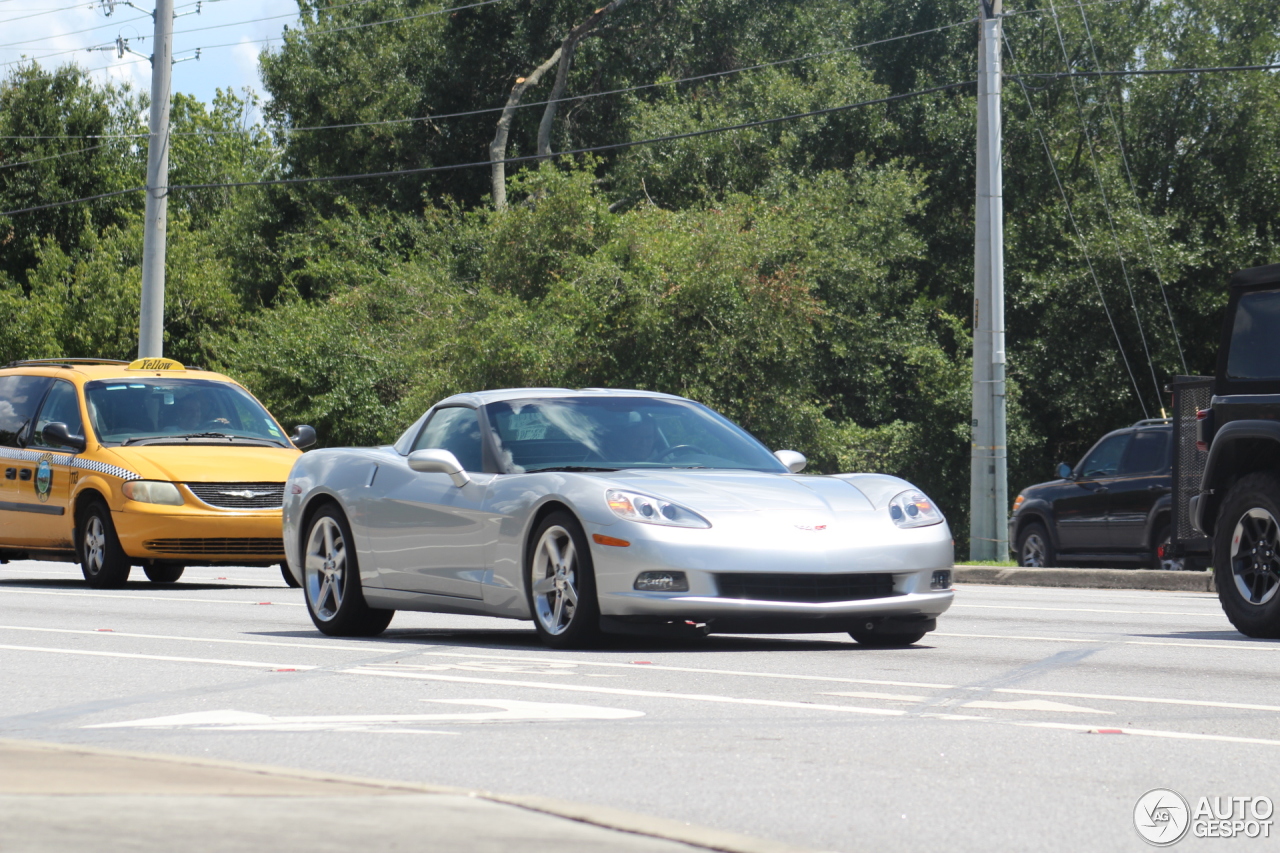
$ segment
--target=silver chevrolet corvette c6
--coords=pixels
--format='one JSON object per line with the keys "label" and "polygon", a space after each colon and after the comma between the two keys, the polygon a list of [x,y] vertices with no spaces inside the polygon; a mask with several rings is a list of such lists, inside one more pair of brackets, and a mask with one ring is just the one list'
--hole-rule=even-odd
{"label": "silver chevrolet corvette c6", "polygon": [[644,634],[847,632],[863,645],[907,645],[920,640],[952,602],[953,541],[945,518],[924,494],[904,480],[879,474],[801,475],[806,459],[794,450],[771,452],[741,428],[697,402],[671,395],[625,390],[532,388],[455,395],[432,407],[390,447],[317,449],[296,460],[285,494],[283,532],[289,570],[303,586],[310,615],[319,630],[330,635],[376,635],[385,629],[397,609],[531,619],[540,637],[553,648],[589,647],[603,632]]}

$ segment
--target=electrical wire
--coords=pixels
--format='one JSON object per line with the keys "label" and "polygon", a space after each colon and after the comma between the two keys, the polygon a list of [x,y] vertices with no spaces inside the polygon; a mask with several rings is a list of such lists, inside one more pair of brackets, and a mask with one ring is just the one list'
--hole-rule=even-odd
{"label": "electrical wire", "polygon": [[[601,97],[712,79],[849,52],[914,37],[936,33],[973,23],[977,19],[971,18],[963,21],[840,48],[717,72],[572,96],[551,100],[521,103],[514,108],[520,109],[573,102]],[[271,132],[283,134],[432,121],[503,112],[506,107],[494,107],[459,112],[398,119],[286,128],[272,128]],[[258,132],[253,129],[191,132],[196,135],[244,134]],[[86,137],[12,137],[0,136],[1,139],[102,138],[98,136]],[[135,138],[146,134],[120,135],[126,138]]]}
{"label": "electrical wire", "polygon": [[1280,70],[1280,64],[1259,64],[1257,65],[1190,67],[1159,69],[1136,69],[1033,73],[1016,76],[1039,79],[1060,79],[1094,77],[1132,76],[1207,73],[1267,70]]}
{"label": "electrical wire", "polygon": [[[1082,232],[1077,222],[1070,202],[1060,177],[1047,140],[1040,128],[1036,125],[1035,130],[1040,140],[1069,220],[1092,280],[1098,293],[1099,299],[1116,341],[1118,351],[1145,419],[1149,414],[1138,385],[1135,374],[1128,358],[1117,326],[1108,304]],[[1035,106],[1019,75],[1010,75],[1018,84],[1026,101],[1030,115],[1034,121],[1036,113]],[[1006,38],[1004,44],[1012,63],[1013,57],[1013,49]]]}
{"label": "electrical wire", "polygon": [[[1163,278],[1160,273],[1158,261],[1150,235],[1142,205],[1126,151],[1120,126],[1105,90],[1102,94],[1102,100],[1110,119],[1138,218],[1143,233],[1151,263],[1151,268],[1156,278],[1166,311],[1184,375],[1189,373],[1185,356],[1180,340]],[[1080,12],[1089,43],[1095,69],[1101,68],[1095,43],[1085,10],[1081,7]]]}
{"label": "electrical wire", "polygon": [[[54,9],[49,9],[0,20],[0,24],[3,24],[39,16],[78,9],[92,9],[92,4],[82,2],[70,6],[66,6]],[[13,10],[16,11],[28,11],[26,10]]]}
{"label": "electrical wire", "polygon": [[[174,36],[188,33],[204,31],[272,20],[278,20],[282,18],[300,18],[300,13],[289,13],[239,21],[225,24],[175,31]],[[350,1],[316,8],[308,11],[325,12],[356,5],[362,5],[369,2],[374,2],[374,0],[348,0]],[[427,13],[430,14],[439,14],[439,12]],[[409,20],[407,18],[394,20]]]}
{"label": "electrical wire", "polygon": [[[596,152],[625,149],[645,145],[692,138],[765,126],[798,119],[827,115],[862,107],[885,103],[974,85],[976,81],[969,80],[837,106],[738,124],[630,141],[567,150],[545,155],[529,155],[499,160],[488,160],[446,165],[343,175],[178,185],[170,185],[167,191],[307,184],[390,177],[451,171],[472,168],[523,163]],[[50,203],[15,210],[0,212],[1,217],[47,209],[133,192],[146,191],[144,186],[90,197]]]}
{"label": "electrical wire", "polygon": [[119,25],[120,26],[151,18],[150,13],[121,21],[109,21],[102,24],[76,31],[62,33],[5,44],[0,44],[0,48],[5,48],[25,45],[40,41],[62,38],[67,36],[78,35],[96,30]]}
{"label": "electrical wire", "polygon": [[[1093,138],[1089,131],[1084,109],[1074,77],[1070,81],[1074,101],[1080,121],[1082,133],[1088,145],[1090,160],[1106,214],[1122,275],[1130,300],[1142,345],[1150,370],[1157,403],[1162,399],[1159,382],[1157,378],[1141,317],[1137,307],[1133,287],[1124,258],[1124,253],[1112,212],[1102,175]],[[1052,19],[1066,67],[1071,68],[1071,60],[1065,44],[1065,39],[1053,0],[1049,0],[1051,8],[1054,8]]]}
{"label": "electrical wire", "polygon": [[106,147],[109,143],[103,143],[101,144],[48,156],[29,160],[0,164],[0,169],[5,169],[19,166],[32,164],[79,154],[85,153]]}

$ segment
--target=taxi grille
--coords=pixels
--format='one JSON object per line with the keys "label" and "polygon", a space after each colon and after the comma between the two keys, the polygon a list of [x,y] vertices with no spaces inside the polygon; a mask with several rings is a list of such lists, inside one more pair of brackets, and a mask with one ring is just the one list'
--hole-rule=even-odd
{"label": "taxi grille", "polygon": [[217,482],[213,483],[185,483],[195,496],[205,503],[215,507],[233,509],[279,508],[283,505],[284,483],[274,482]]}
{"label": "taxi grille", "polygon": [[143,542],[143,547],[151,551],[165,554],[198,556],[211,555],[260,555],[270,557],[284,556],[283,539],[272,537],[270,538],[192,538],[147,540]]}
{"label": "taxi grille", "polygon": [[883,598],[895,595],[893,575],[888,573],[812,574],[771,573],[718,573],[716,577],[720,597],[746,600],[817,603]]}

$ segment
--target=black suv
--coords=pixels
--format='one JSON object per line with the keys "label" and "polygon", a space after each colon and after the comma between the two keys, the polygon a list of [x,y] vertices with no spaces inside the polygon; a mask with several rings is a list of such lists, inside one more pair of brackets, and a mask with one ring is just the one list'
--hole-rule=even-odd
{"label": "black suv", "polygon": [[1098,441],[1074,469],[1062,462],[1057,468],[1060,479],[1027,487],[1016,498],[1009,524],[1009,541],[1014,544],[1018,566],[1051,567],[1056,565],[1084,563],[1137,564],[1156,569],[1179,570],[1188,567],[1186,558],[1169,555],[1172,478],[1172,429],[1169,420],[1143,420],[1129,427],[1111,432]]}

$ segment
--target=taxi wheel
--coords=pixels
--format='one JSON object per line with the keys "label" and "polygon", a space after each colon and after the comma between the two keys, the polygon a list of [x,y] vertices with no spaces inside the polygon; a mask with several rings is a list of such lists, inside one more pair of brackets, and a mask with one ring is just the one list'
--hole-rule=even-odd
{"label": "taxi wheel", "polygon": [[538,635],[545,644],[556,649],[592,648],[600,639],[600,617],[591,555],[585,534],[574,516],[566,512],[554,512],[544,520],[531,538],[532,547],[528,554],[526,593]]}
{"label": "taxi wheel", "polygon": [[144,564],[143,569],[148,579],[155,583],[173,583],[180,579],[184,572],[185,566],[177,563],[161,562]]}
{"label": "taxi wheel", "polygon": [[123,586],[127,582],[131,569],[130,559],[124,553],[114,529],[109,508],[101,501],[93,501],[82,511],[77,529],[77,542],[82,572],[87,583],[93,588],[114,588]]}
{"label": "taxi wheel", "polygon": [[287,586],[291,588],[299,588],[301,585],[291,572],[286,563],[281,563],[280,566],[282,577]]}
{"label": "taxi wheel", "polygon": [[350,545],[354,541],[345,517],[338,507],[330,505],[321,509],[310,521],[304,554],[304,591],[311,620],[322,633],[332,636],[375,636],[385,631],[396,611],[371,608],[365,601],[361,587],[356,553]]}

